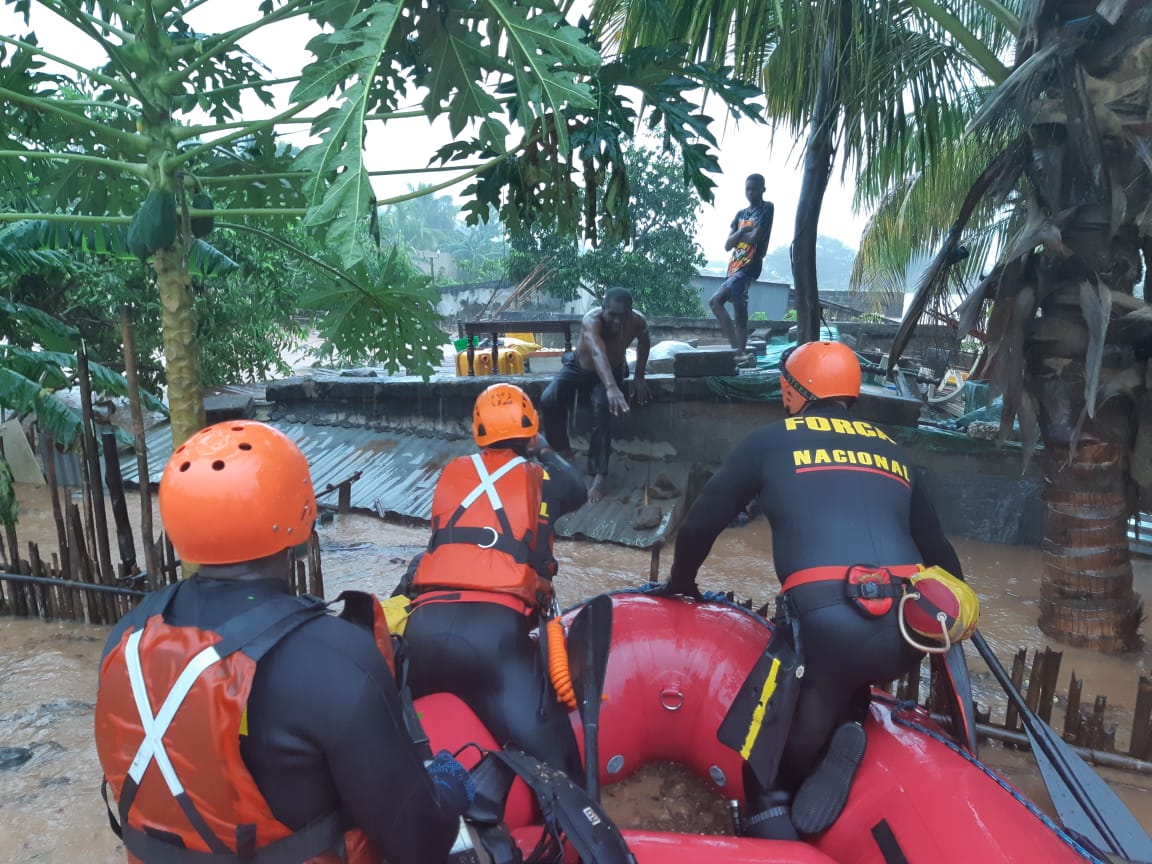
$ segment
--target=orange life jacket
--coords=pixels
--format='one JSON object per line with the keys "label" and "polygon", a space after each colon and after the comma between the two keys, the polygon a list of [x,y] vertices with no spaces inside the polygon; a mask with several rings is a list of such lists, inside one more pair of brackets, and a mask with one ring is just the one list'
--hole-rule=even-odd
{"label": "orange life jacket", "polygon": [[[258,864],[293,861],[309,864],[374,864],[378,859],[361,830],[344,830],[339,813],[327,814],[297,832],[277,820],[242,760],[239,737],[246,732],[246,705],[259,659],[289,633],[326,612],[326,604],[314,598],[278,596],[231,619],[216,630],[171,626],[163,618],[176,593],[189,583],[183,582],[150,595],[134,613],[144,625],[129,627],[101,664],[95,719],[96,747],[105,776],[103,793],[110,787],[118,804],[119,822],[109,813],[113,828],[122,837],[130,862],[177,864]],[[375,597],[346,591],[345,617],[371,616],[378,645],[391,663],[391,642]]]}
{"label": "orange life jacket", "polygon": [[537,526],[542,502],[543,468],[508,450],[485,450],[480,453],[458,458],[445,467],[437,484],[432,505],[432,536],[412,581],[418,593],[438,589],[468,589],[512,595],[533,608],[550,603],[552,592],[551,582],[537,571]]}

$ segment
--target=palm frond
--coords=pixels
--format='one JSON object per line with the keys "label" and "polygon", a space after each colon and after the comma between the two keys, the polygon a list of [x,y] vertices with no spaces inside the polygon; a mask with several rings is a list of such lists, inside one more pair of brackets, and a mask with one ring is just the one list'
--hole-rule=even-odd
{"label": "palm frond", "polygon": [[[990,149],[985,141],[969,137],[950,141],[939,149],[923,170],[896,183],[875,209],[862,237],[861,246],[854,263],[851,285],[852,290],[868,297],[872,306],[881,307],[906,292],[910,272],[923,267],[945,239],[955,223],[955,202],[964,198],[988,165]],[[977,278],[992,249],[1000,244],[1008,223],[1001,208],[1000,190],[990,187],[984,203],[977,208],[965,230],[963,241],[969,255],[954,266],[952,282],[966,283]],[[857,205],[863,207],[864,193],[858,187],[856,195]],[[968,291],[961,290],[955,299],[958,303]],[[942,307],[949,305],[940,297]]]}
{"label": "palm frond", "polygon": [[895,364],[911,337],[930,300],[947,290],[949,268],[955,264],[961,236],[973,214],[990,190],[1003,188],[1012,179],[1020,176],[1031,153],[1028,139],[1021,136],[1007,149],[998,154],[976,180],[960,207],[957,218],[945,238],[939,251],[925,272],[894,338],[889,361],[889,372]]}

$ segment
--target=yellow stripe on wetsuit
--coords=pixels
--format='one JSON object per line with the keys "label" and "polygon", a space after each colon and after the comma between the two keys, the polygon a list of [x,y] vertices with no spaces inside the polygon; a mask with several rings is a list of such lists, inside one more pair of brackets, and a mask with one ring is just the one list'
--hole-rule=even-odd
{"label": "yellow stripe on wetsuit", "polygon": [[747,761],[760,733],[767,705],[776,689],[778,672],[781,665],[779,658],[773,658],[771,667],[763,685],[758,703],[753,712],[751,721],[746,738],[740,752],[742,757]]}

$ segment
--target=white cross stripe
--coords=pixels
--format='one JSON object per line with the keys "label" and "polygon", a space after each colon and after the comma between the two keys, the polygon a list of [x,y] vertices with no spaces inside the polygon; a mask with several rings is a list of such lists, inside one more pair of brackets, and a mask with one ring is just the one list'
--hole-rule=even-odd
{"label": "white cross stripe", "polygon": [[495,487],[495,482],[516,467],[527,461],[520,456],[515,457],[496,471],[490,474],[487,469],[480,454],[472,454],[471,459],[481,482],[463,500],[460,506],[466,509],[479,498],[481,494],[487,494],[490,503],[494,510],[498,511],[503,509],[502,501]]}
{"label": "white cross stripe", "polygon": [[201,674],[221,659],[214,645],[200,651],[183,669],[156,715],[152,714],[140,660],[139,645],[143,633],[142,629],[131,633],[126,646],[126,657],[131,688],[144,733],[144,738],[129,768],[128,775],[138,785],[152,760],[154,759],[172,795],[177,796],[183,793],[184,789],[165,749],[163,739],[180,706]]}

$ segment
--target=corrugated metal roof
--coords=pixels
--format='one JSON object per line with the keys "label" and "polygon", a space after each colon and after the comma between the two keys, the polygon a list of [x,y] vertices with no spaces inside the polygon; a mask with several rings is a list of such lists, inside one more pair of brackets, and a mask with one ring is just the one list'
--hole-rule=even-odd
{"label": "corrugated metal roof", "polygon": [[[384,517],[429,521],[435,484],[443,467],[454,458],[476,450],[471,439],[452,439],[402,432],[274,420],[269,423],[290,437],[300,448],[310,463],[314,486],[318,494],[360,472],[360,477],[351,486],[351,508]],[[558,520],[556,534],[647,548],[662,541],[684,515],[684,496],[692,466],[685,462],[662,462],[613,457],[606,498]],[[146,435],[150,483],[157,484],[172,448],[168,425],[152,428]],[[659,523],[649,528],[632,527],[645,500],[646,485],[669,498],[649,497],[648,504],[660,508]],[[130,453],[121,457],[121,471],[125,485],[139,486],[135,455]],[[336,491],[321,495],[320,504],[336,506]]]}

